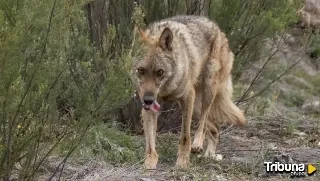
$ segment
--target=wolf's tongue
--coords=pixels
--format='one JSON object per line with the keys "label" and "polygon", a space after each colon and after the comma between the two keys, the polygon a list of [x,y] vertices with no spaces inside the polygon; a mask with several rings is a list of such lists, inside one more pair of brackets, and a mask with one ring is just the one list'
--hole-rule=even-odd
{"label": "wolf's tongue", "polygon": [[156,102],[158,101],[154,101],[150,107],[150,109],[154,112],[159,112],[160,108],[160,105]]}

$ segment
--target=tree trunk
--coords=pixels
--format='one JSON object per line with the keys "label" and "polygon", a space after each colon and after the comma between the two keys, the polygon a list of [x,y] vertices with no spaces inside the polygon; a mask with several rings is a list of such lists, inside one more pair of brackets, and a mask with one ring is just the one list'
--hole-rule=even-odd
{"label": "tree trunk", "polygon": [[187,11],[186,14],[189,15],[203,15],[204,11],[203,11],[205,3],[204,0],[186,0]]}
{"label": "tree trunk", "polygon": [[90,2],[86,5],[85,6],[87,13],[88,22],[90,35],[90,40],[98,46],[103,53],[103,36],[106,31],[108,27],[108,16],[107,11],[109,7],[109,0],[96,0]]}

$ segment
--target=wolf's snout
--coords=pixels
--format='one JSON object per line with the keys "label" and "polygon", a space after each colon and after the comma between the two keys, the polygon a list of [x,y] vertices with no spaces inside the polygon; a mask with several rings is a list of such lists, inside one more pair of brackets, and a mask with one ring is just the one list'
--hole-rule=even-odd
{"label": "wolf's snout", "polygon": [[143,100],[146,105],[150,105],[154,102],[154,98],[150,96],[148,96],[144,97],[144,100]]}
{"label": "wolf's snout", "polygon": [[156,100],[153,92],[148,91],[146,92],[145,92],[142,99],[143,107],[146,111],[151,110],[156,113],[159,112],[160,108],[160,105]]}
{"label": "wolf's snout", "polygon": [[153,104],[154,100],[155,102],[154,94],[151,92],[146,92],[143,97],[143,100],[144,104],[149,105]]}

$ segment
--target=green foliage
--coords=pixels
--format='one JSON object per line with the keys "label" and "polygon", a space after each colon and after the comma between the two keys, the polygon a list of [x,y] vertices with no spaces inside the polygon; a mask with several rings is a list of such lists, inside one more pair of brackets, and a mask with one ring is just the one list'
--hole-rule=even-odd
{"label": "green foliage", "polygon": [[311,80],[312,85],[313,83],[313,87],[311,91],[312,91],[313,95],[317,96],[320,95],[320,75],[316,75],[318,76],[314,76]]}
{"label": "green foliage", "polygon": [[[74,144],[69,144],[68,152],[77,147],[91,122],[95,120],[100,121],[105,118],[105,114],[127,101],[130,94],[131,84],[126,66],[127,56],[125,52],[118,56],[103,55],[97,48],[93,46],[88,37],[87,20],[86,15],[82,8],[84,4],[71,1],[54,1],[50,2],[44,1],[32,0],[30,1],[11,1],[1,4],[0,15],[1,24],[0,29],[0,117],[1,132],[0,165],[0,177],[9,179],[14,168],[18,165],[22,168],[18,171],[18,179],[32,178],[45,158],[53,153],[59,144],[65,142]],[[110,28],[105,35],[105,49],[113,48],[110,44],[115,41],[117,32],[116,28]],[[130,155],[127,150],[125,155]],[[64,139],[68,137],[73,139]]]}
{"label": "green foliage", "polygon": [[[91,127],[81,143],[78,148],[74,153],[75,156],[85,158],[90,158],[94,156],[97,156],[107,161],[115,164],[122,163],[131,163],[137,161],[139,154],[142,150],[136,147],[137,143],[134,143],[133,137],[122,132],[118,130],[114,124],[109,124],[99,123]],[[66,138],[72,140],[65,141],[65,144],[61,144],[57,149],[59,155],[64,155],[70,149],[70,145],[67,144],[73,141],[72,138]]]}
{"label": "green foliage", "polygon": [[287,127],[286,126],[285,133],[284,134],[288,136],[291,136],[294,132],[296,129],[298,125],[298,121],[296,120],[292,120]]}
{"label": "green foliage", "polygon": [[268,1],[260,0],[241,1],[235,0],[226,1],[222,0],[216,0],[211,3],[210,11],[208,12],[209,16],[216,21],[221,28],[228,36],[231,48],[236,55],[236,59],[233,70],[235,79],[238,79],[244,70],[253,63],[260,59],[263,55],[262,49],[265,47],[265,39],[273,37],[287,28],[288,26],[297,21],[297,16],[294,15],[301,4],[301,2],[288,0],[281,1],[273,0]]}
{"label": "green foliage", "polygon": [[246,115],[255,116],[265,116],[269,107],[270,107],[270,104],[268,99],[258,98],[253,101],[246,107],[245,112]]}
{"label": "green foliage", "polygon": [[109,23],[113,25],[116,31],[115,32],[115,39],[108,44],[112,47],[107,51],[107,54],[112,55],[123,56],[125,51],[130,48],[132,39],[132,32],[134,24],[133,25],[132,16],[134,11],[133,10],[133,1],[123,0],[118,0],[116,1],[107,1],[109,4],[109,8],[107,9],[108,15]]}
{"label": "green foliage", "polygon": [[156,1],[143,1],[143,7],[146,21],[148,22],[146,23],[151,23],[154,21],[158,20],[172,16],[179,14],[185,14],[187,11],[187,5],[189,2],[189,0],[188,1],[174,0],[163,1],[159,0],[154,0]]}
{"label": "green foliage", "polygon": [[[293,73],[295,76],[301,78],[303,80],[307,81],[310,85],[307,87],[302,89],[302,91],[303,91],[314,96],[319,96],[320,92],[320,74],[315,74],[317,75],[312,76],[305,72],[300,70],[295,70]],[[297,86],[297,84],[293,84],[296,86]]]}
{"label": "green foliage", "polygon": [[310,46],[311,51],[310,53],[310,57],[314,59],[318,59],[320,56],[320,33],[318,32],[316,32],[311,35],[313,36],[312,39]]}
{"label": "green foliage", "polygon": [[320,56],[320,47],[315,47],[312,51],[310,56],[313,58],[319,58]]}
{"label": "green foliage", "polygon": [[294,92],[285,93],[282,95],[281,96],[285,101],[285,105],[291,107],[301,107],[305,101],[306,100],[306,96],[304,95],[302,91],[297,91],[299,92],[294,91]]}
{"label": "green foliage", "polygon": [[143,12],[142,8],[136,3],[135,2],[133,14],[132,17],[132,19],[134,22],[136,26],[141,27],[145,26],[145,22],[144,24],[143,19],[145,15]]}
{"label": "green foliage", "polygon": [[174,163],[176,159],[176,155],[178,147],[178,142],[179,138],[177,136],[170,133],[166,133],[166,134],[159,135],[157,138],[157,151],[160,156],[159,160],[160,159],[166,162]]}

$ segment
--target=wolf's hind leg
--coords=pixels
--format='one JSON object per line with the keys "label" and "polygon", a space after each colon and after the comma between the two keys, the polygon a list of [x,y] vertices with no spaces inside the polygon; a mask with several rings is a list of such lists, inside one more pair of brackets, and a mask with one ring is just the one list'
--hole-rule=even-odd
{"label": "wolf's hind leg", "polygon": [[210,115],[208,118],[206,126],[207,131],[206,132],[208,143],[207,148],[204,155],[206,157],[210,157],[214,159],[215,158],[215,154],[216,148],[218,144],[219,136],[219,127],[217,123],[215,122],[214,118]]}
{"label": "wolf's hind leg", "polygon": [[203,149],[203,143],[205,139],[205,129],[208,116],[210,109],[215,97],[217,84],[217,79],[218,78],[213,75],[209,76],[205,76],[204,79],[202,93],[202,103],[201,114],[198,128],[196,132],[194,140],[191,148],[193,153],[197,153],[202,151]]}
{"label": "wolf's hind leg", "polygon": [[203,79],[201,80],[202,90],[202,102],[201,117],[199,122],[199,126],[197,132],[196,132],[194,141],[192,145],[192,152],[199,152],[203,150],[203,143],[205,136],[205,126],[209,111],[212,104],[215,98],[219,84],[220,79],[219,72],[221,68],[220,60],[221,58],[221,33],[217,33],[215,37],[213,38],[211,46],[211,52],[208,60],[205,62],[204,67]]}

